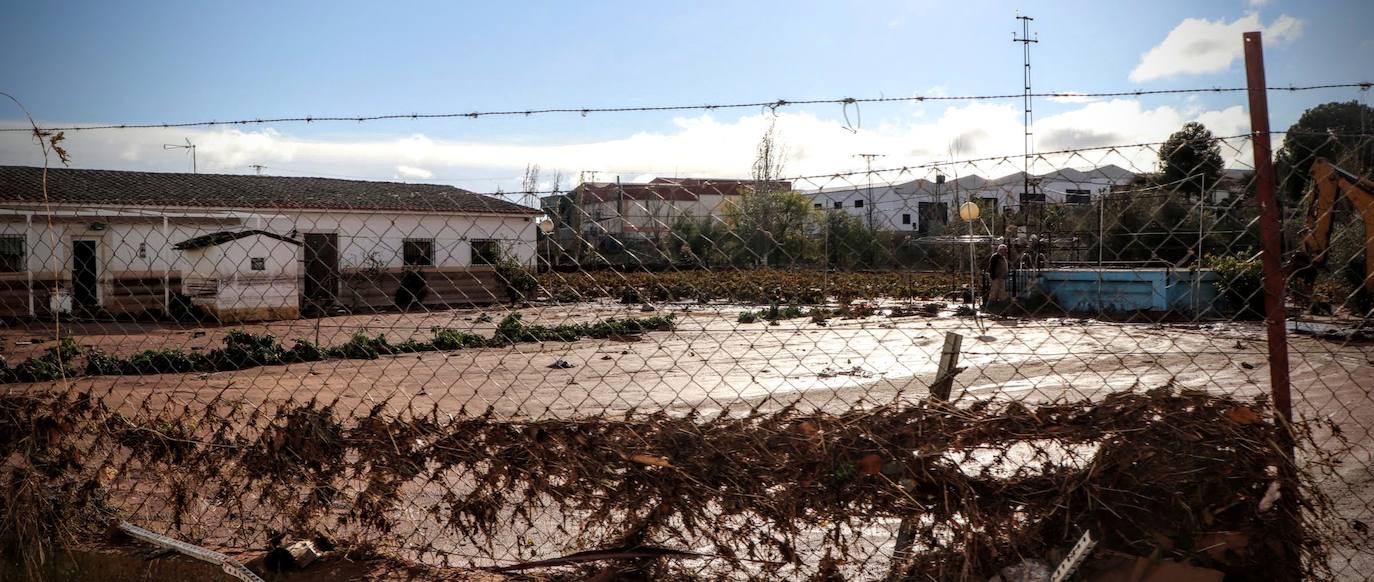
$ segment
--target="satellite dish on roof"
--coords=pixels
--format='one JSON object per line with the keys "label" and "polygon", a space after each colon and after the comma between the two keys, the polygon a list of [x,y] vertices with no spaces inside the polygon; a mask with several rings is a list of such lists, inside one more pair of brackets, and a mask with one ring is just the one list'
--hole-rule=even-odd
{"label": "satellite dish on roof", "polygon": [[546,220],[539,223],[538,227],[540,231],[546,234],[552,233],[555,229],[554,222],[550,220]]}

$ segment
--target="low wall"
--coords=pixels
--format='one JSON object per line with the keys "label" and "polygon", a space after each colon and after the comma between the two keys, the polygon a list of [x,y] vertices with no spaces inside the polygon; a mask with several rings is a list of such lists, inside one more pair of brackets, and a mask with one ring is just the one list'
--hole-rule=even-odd
{"label": "low wall", "polygon": [[[419,304],[427,308],[440,309],[497,303],[506,300],[505,285],[496,274],[493,267],[428,267],[417,270],[426,285]],[[397,307],[397,299],[407,272],[402,269],[387,269],[379,271],[344,271],[341,275],[339,302],[347,308],[356,310],[377,309],[391,309]]]}
{"label": "low wall", "polygon": [[[1028,289],[1021,293],[1024,300],[1036,286],[1052,297],[1058,306],[1068,312],[1089,313],[1116,312],[1174,312],[1202,315],[1216,311],[1218,298],[1216,284],[1218,277],[1215,272],[1208,270],[1196,270],[1150,269],[1050,269],[1041,271]],[[1195,281],[1198,292],[1195,299]]]}
{"label": "low wall", "polygon": [[224,278],[188,276],[186,280],[186,294],[191,297],[191,303],[223,323],[234,323],[291,319],[300,318],[300,304],[297,277],[293,274],[268,275],[248,273],[244,274],[233,274]]}
{"label": "low wall", "polygon": [[[113,272],[101,281],[101,311],[112,315],[139,317],[163,313],[166,295],[163,274],[159,272]],[[0,317],[26,317],[30,315],[29,302],[32,288],[34,315],[51,315],[49,307],[52,290],[60,285],[70,288],[70,282],[60,274],[41,272],[34,272],[31,284],[28,273],[6,273],[0,276]],[[181,274],[175,271],[170,274],[169,284],[174,294],[180,291],[181,285]]]}

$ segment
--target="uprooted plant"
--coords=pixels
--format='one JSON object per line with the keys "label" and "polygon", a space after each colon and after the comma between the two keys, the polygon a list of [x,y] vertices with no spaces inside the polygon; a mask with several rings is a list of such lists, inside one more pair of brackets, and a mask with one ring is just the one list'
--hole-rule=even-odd
{"label": "uprooted plant", "polygon": [[[393,343],[383,334],[372,336],[361,330],[341,344],[328,348],[300,338],[288,350],[272,334],[256,334],[241,330],[231,330],[224,336],[224,346],[207,352],[166,349],[145,350],[126,357],[119,357],[94,349],[84,349],[69,338],[63,338],[57,345],[11,369],[0,363],[0,383],[46,382],[83,375],[134,375],[245,370],[255,367],[337,359],[375,359],[387,355],[479,348],[502,347],[525,342],[570,342],[585,338],[600,339],[652,331],[672,331],[676,317],[670,314],[643,318],[607,319],[587,323],[546,325],[526,323],[519,312],[513,312],[499,322],[492,338],[466,331],[442,327],[431,328],[431,340],[411,339]],[[84,366],[75,366],[78,358],[84,358]]]}

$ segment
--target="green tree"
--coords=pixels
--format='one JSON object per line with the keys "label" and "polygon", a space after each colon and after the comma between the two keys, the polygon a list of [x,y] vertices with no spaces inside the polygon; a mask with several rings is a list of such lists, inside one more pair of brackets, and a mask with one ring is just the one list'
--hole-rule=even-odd
{"label": "green tree", "polygon": [[894,260],[893,251],[895,238],[892,232],[868,227],[864,220],[840,210],[826,212],[821,221],[825,229],[820,235],[820,243],[823,247],[824,265],[829,268],[848,269],[874,269],[891,267]]}
{"label": "green tree", "polygon": [[750,264],[768,267],[787,267],[803,264],[814,258],[813,234],[819,229],[818,217],[808,197],[792,190],[789,183],[781,179],[786,159],[786,149],[777,137],[774,126],[770,125],[760,140],[752,166],[752,183],[739,199],[728,204],[724,213],[731,234],[726,241],[733,261],[737,264]]}
{"label": "green tree", "polygon": [[[1201,246],[1202,255],[1236,251],[1243,248],[1233,233],[1217,234],[1224,226],[1229,229],[1237,228],[1229,222],[1223,223],[1211,209],[1199,216],[1196,200],[1188,201],[1184,193],[1167,192],[1152,196],[1132,196],[1120,193],[1106,196],[1102,202],[1105,206],[1101,216],[1105,219],[1103,240],[1088,249],[1088,256],[1094,258],[1099,254],[1098,244],[1102,244],[1101,255],[1106,261],[1162,261],[1177,265],[1195,264],[1199,257],[1199,230],[1205,231]],[[1203,228],[1199,228],[1199,219]]]}
{"label": "green tree", "polygon": [[1223,161],[1217,139],[1202,123],[1189,122],[1168,138],[1159,151],[1160,170],[1159,183],[1168,184],[1171,190],[1187,193],[1190,197],[1196,197],[1211,185],[1215,185],[1220,178],[1223,168]]}
{"label": "green tree", "polygon": [[728,227],[720,218],[713,216],[696,217],[684,215],[678,217],[672,225],[670,239],[670,251],[674,261],[682,265],[705,268],[728,262],[726,250],[731,246],[729,242],[732,235]]}
{"label": "green tree", "polygon": [[758,189],[750,188],[739,200],[728,203],[724,211],[725,221],[729,229],[724,246],[736,264],[751,264],[783,268],[805,264],[815,258],[815,236],[820,216],[812,207],[811,199],[797,191],[768,188]]}
{"label": "green tree", "polygon": [[1286,132],[1282,146],[1276,156],[1276,170],[1280,191],[1291,201],[1300,201],[1306,189],[1311,164],[1317,157],[1323,157],[1361,176],[1374,168],[1374,141],[1363,136],[1374,129],[1374,109],[1355,101],[1325,103],[1307,110]]}

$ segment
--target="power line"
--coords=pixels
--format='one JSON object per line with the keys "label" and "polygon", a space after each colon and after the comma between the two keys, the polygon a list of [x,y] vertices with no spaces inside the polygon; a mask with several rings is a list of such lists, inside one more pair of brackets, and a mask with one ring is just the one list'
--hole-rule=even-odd
{"label": "power line", "polygon": [[[821,180],[850,178],[856,176],[895,174],[899,176],[913,173],[919,170],[936,170],[947,167],[965,165],[972,165],[984,162],[1010,163],[1019,156],[1014,153],[957,160],[939,161],[896,167],[780,177],[779,180],[791,182],[796,186],[798,182],[814,184]],[[1127,150],[1160,146],[1167,142],[1156,141],[1077,148],[1071,148],[1039,152],[1033,155],[1034,160],[1048,162],[1047,158],[1051,156],[1060,156],[1090,152],[1117,153],[1124,156]],[[1214,137],[1217,142],[1243,141],[1251,139],[1254,133]],[[533,192],[517,191],[503,192],[507,194],[556,194],[561,192],[550,190],[538,190]],[[1329,135],[1323,132],[1302,132],[1270,131],[1269,135],[1305,134],[1320,135]],[[890,182],[873,184],[853,185],[860,187],[885,188],[890,186]],[[1337,134],[1344,137],[1374,138],[1374,134]],[[838,187],[833,192],[846,191],[848,187]]]}
{"label": "power line", "polygon": [[[1096,93],[1062,92],[975,95],[957,96],[921,95],[899,97],[780,100],[738,103],[628,107],[570,107],[535,109],[434,113],[332,116],[306,116],[179,122],[138,123],[40,127],[44,131],[79,131],[121,129],[149,129],[254,125],[275,123],[360,122],[395,120],[474,119],[482,117],[515,116],[528,116],[550,114],[576,114],[646,112],[703,111],[754,108],[772,110],[790,106],[817,105],[840,105],[940,101],[969,101],[1011,99],[1024,99],[1034,97],[1059,98],[1099,98],[1198,93],[1227,93],[1249,91],[1245,86],[1183,89],[1117,91]],[[1304,91],[1345,88],[1369,89],[1374,82],[1278,87],[1268,87],[1269,91]],[[31,127],[0,128],[0,132],[33,132]]]}

